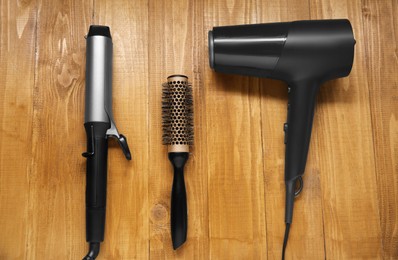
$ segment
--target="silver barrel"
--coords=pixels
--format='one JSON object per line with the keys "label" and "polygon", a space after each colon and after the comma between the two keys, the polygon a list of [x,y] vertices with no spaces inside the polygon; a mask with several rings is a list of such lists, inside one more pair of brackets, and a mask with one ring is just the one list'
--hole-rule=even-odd
{"label": "silver barrel", "polygon": [[87,36],[86,59],[86,82],[85,105],[85,123],[90,122],[110,122],[112,118],[112,68],[113,48],[112,39],[111,39],[109,27],[105,26],[91,26]]}

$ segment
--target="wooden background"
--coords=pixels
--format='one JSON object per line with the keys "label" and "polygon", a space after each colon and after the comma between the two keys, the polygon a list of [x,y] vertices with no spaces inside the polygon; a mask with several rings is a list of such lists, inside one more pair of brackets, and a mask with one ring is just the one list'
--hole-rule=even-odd
{"label": "wooden background", "polygon": [[[284,188],[283,177],[284,161],[283,124],[286,119],[287,92],[285,83],[270,80],[217,74],[208,67],[207,32],[212,26],[327,18],[350,18],[357,42],[354,66],[350,77],[326,83],[319,94],[303,194],[296,200],[294,218],[287,254],[288,259],[398,259],[398,4],[397,0],[222,0],[186,1],[156,0],[113,1],[93,0],[46,1],[42,0],[0,0],[0,57],[0,259],[81,259],[86,252],[84,213],[85,161],[81,154],[85,149],[86,138],[83,126],[85,74],[85,35],[90,24],[110,25],[114,44],[114,114],[120,132],[127,136],[133,157],[131,162],[126,161],[116,143],[112,142],[109,155],[108,204],[106,234],[99,259],[280,259],[284,227]],[[182,73],[189,76],[194,88],[195,114],[195,143],[186,171],[189,213],[188,242],[178,251],[172,251],[169,226],[170,198],[172,174],[165,147],[161,146],[161,83],[172,73]]]}

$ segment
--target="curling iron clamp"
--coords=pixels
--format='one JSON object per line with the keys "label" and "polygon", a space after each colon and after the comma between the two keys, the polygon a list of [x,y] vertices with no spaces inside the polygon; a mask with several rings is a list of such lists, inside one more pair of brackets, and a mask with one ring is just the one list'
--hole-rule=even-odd
{"label": "curling iron clamp", "polygon": [[112,67],[113,45],[109,27],[103,26],[91,25],[86,40],[87,51],[86,56],[86,81],[85,104],[85,121],[84,125],[87,137],[87,152],[81,154],[87,158],[86,195],[86,239],[89,244],[89,252],[82,260],[88,260],[95,259],[99,253],[100,248],[100,244],[104,239],[106,207],[107,163],[108,147],[108,137],[112,137],[117,140],[127,160],[131,160],[131,156],[126,137],[118,132],[114,119],[112,109]]}

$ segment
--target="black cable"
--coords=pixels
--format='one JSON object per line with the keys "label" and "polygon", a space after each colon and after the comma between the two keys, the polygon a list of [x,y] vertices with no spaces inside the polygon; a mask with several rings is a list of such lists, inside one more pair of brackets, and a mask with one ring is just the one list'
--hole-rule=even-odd
{"label": "black cable", "polygon": [[[286,226],[283,245],[282,254],[282,260],[284,260],[285,256],[285,253],[287,245],[291,222],[292,224],[293,216],[294,203],[295,197],[296,197],[300,194],[303,188],[303,180],[301,176],[300,175],[297,179],[290,181],[286,182],[286,194],[285,215],[285,220]],[[296,185],[298,184],[299,186]]]}
{"label": "black cable", "polygon": [[94,260],[98,256],[100,249],[100,243],[92,242],[90,242],[89,245],[89,250],[88,254],[81,260]]}
{"label": "black cable", "polygon": [[290,227],[290,223],[286,223],[285,233],[284,238],[283,244],[282,255],[282,260],[286,259],[285,258],[285,252],[287,245],[289,235]]}

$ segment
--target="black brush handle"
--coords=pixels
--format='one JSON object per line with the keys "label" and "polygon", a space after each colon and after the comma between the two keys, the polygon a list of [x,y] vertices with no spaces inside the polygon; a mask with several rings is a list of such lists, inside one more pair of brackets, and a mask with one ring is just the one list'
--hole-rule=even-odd
{"label": "black brush handle", "polygon": [[188,160],[189,154],[188,152],[173,152],[169,154],[169,159],[173,166],[174,170],[174,176],[171,197],[171,232],[172,238],[173,248],[176,249],[182,245],[186,241],[188,224],[187,219],[187,206],[186,191],[184,177],[184,167],[187,160]]}

